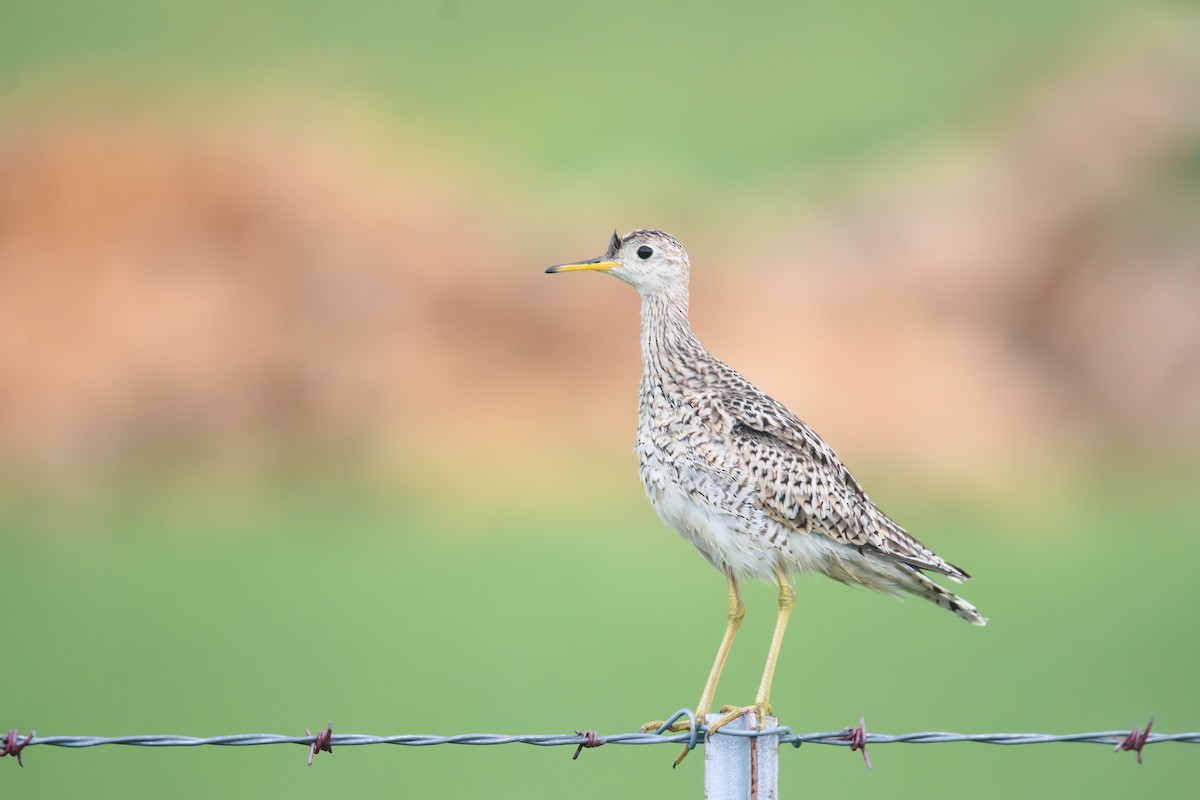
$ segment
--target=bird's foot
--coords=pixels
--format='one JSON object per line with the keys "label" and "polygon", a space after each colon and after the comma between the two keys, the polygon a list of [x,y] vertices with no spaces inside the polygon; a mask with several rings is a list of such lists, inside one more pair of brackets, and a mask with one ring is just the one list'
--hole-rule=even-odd
{"label": "bird's foot", "polygon": [[[641,732],[646,733],[678,733],[690,731],[692,726],[690,719],[684,716],[668,725],[665,721],[659,720],[648,722],[641,726]],[[690,752],[689,746],[685,745],[673,763],[673,768],[678,766]],[[696,718],[702,732],[705,714],[698,714]]]}
{"label": "bird's foot", "polygon": [[740,707],[725,705],[720,710],[724,715],[710,726],[707,731],[706,739],[711,737],[715,732],[742,716],[753,712],[757,718],[759,730],[763,729],[766,717],[773,714],[773,710],[769,702],[762,701],[749,706]]}
{"label": "bird's foot", "polygon": [[642,733],[651,733],[658,732],[661,728],[663,733],[677,733],[689,731],[692,725],[687,717],[683,717],[664,728],[665,722],[661,720],[656,720],[648,722],[642,725],[640,729]]}
{"label": "bird's foot", "polygon": [[[773,714],[773,710],[769,702],[760,702],[749,706],[722,706],[720,710],[723,716],[706,729],[701,728],[706,740],[716,731],[745,714],[754,713],[757,718],[759,731],[765,727],[765,717]],[[641,726],[642,733],[679,733],[691,730],[691,722],[687,717],[683,717],[667,725],[662,719],[648,722]],[[677,767],[691,751],[686,745],[676,758],[672,766]],[[703,726],[707,713],[696,715],[697,724]]]}

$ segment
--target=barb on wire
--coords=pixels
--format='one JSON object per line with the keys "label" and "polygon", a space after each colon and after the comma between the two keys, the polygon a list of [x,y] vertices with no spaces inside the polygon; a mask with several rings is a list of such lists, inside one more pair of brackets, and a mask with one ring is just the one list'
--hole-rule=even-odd
{"label": "barb on wire", "polygon": [[577,729],[575,732],[577,736],[582,737],[582,740],[577,747],[571,760],[577,760],[583,749],[588,748],[593,748],[602,746],[607,742],[602,738],[593,730],[589,730],[585,732]]}
{"label": "barb on wire", "polygon": [[[15,729],[0,739],[0,755],[14,755],[22,767],[22,750],[26,747],[48,746],[78,748],[111,745],[155,747],[240,746],[282,744],[302,745],[309,749],[309,762],[320,751],[332,753],[333,746],[359,746],[385,744],[404,746],[429,746],[449,744],[485,746],[521,743],[536,746],[574,746],[577,752],[606,744],[622,745],[681,744],[694,748],[709,732],[695,724],[695,714],[689,709],[681,709],[654,732],[621,733],[602,737],[594,731],[554,734],[517,735],[484,733],[450,735],[406,734],[383,736],[360,734],[334,734],[331,725],[315,734],[307,731],[304,737],[256,733],[208,737],[173,735],[135,735],[115,737],[87,736],[36,736],[32,732],[22,740]],[[1166,734],[1151,732],[1152,719],[1144,729],[1061,734],[1025,733],[990,733],[968,734],[935,731],[915,732],[896,735],[866,732],[865,720],[860,720],[860,726],[836,731],[797,734],[784,725],[757,731],[721,729],[711,735],[749,737],[778,736],[781,745],[819,744],[850,747],[862,751],[869,767],[866,744],[931,744],[961,742],[1001,745],[1025,745],[1069,742],[1103,744],[1116,747],[1116,751],[1131,750],[1138,752],[1140,764],[1142,751],[1147,745],[1165,742],[1200,744],[1200,732]],[[686,715],[692,724],[687,732],[667,735],[670,724]]]}
{"label": "barb on wire", "polygon": [[851,753],[856,750],[861,750],[866,767],[871,772],[872,766],[866,747],[867,743],[867,733],[865,725],[865,716],[860,716],[860,725],[857,727],[848,727],[844,732],[842,737],[850,742]]}
{"label": "barb on wire", "polygon": [[315,736],[305,727],[305,731],[306,737],[313,737],[310,751],[307,762],[308,767],[312,765],[313,759],[321,750],[332,754],[332,725],[330,722],[324,731],[319,730]]}
{"label": "barb on wire", "polygon": [[1145,729],[1135,728],[1123,739],[1114,747],[1114,752],[1136,750],[1138,764],[1143,764],[1142,750],[1147,742],[1154,719],[1151,715]]}
{"label": "barb on wire", "polygon": [[3,746],[0,750],[0,757],[11,755],[17,758],[18,766],[23,768],[23,760],[21,752],[34,739],[35,731],[31,730],[30,734],[22,741],[18,741],[20,737],[17,729],[11,729],[4,738],[3,742]]}

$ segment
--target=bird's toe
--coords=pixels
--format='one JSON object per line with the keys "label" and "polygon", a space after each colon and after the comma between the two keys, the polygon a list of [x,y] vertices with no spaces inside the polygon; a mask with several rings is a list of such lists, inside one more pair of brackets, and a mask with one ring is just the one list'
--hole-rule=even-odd
{"label": "bird's toe", "polygon": [[642,733],[646,733],[659,732],[661,728],[663,733],[676,733],[689,731],[691,726],[688,718],[683,718],[674,722],[670,725],[664,728],[665,722],[661,720],[656,720],[648,722],[642,725],[640,729]]}

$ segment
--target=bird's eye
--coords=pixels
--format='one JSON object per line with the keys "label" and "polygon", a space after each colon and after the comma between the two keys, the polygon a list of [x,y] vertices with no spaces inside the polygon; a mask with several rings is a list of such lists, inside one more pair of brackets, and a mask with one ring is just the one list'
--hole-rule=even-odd
{"label": "bird's eye", "polygon": [[643,245],[637,249],[637,254],[640,259],[645,260],[649,258],[653,255],[653,250],[648,246]]}

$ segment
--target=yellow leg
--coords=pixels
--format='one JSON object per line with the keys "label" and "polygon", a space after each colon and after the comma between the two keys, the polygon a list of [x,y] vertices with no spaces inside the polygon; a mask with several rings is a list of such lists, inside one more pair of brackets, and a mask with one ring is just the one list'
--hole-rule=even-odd
{"label": "yellow leg", "polygon": [[700,699],[695,710],[697,721],[702,723],[712,706],[719,679],[736,634],[744,618],[745,608],[736,579],[731,573],[727,573],[729,596],[729,609],[727,617],[727,627]]}
{"label": "yellow leg", "polygon": [[[695,711],[697,723],[702,725],[705,718],[712,706],[719,679],[736,634],[744,618],[745,608],[736,579],[731,572],[727,572],[729,599],[729,606],[726,629],[708,678]],[[655,730],[663,725],[661,721],[647,723],[641,728],[645,731]],[[684,721],[671,726],[671,730],[676,732],[688,729],[689,722]],[[674,762],[676,766],[681,762],[688,752],[686,746]]]}
{"label": "yellow leg", "polygon": [[780,586],[779,601],[779,610],[775,629],[760,685],[755,702],[756,706],[769,706],[769,695],[775,669],[789,617],[795,601],[795,591],[789,579],[777,566],[775,572]]}
{"label": "yellow leg", "polygon": [[732,707],[721,709],[729,712],[708,729],[710,734],[748,711],[753,711],[757,714],[760,728],[766,715],[771,712],[769,696],[774,673],[788,620],[795,601],[795,592],[789,579],[777,566],[775,572],[780,587],[779,598],[779,610],[775,629],[754,706],[737,708]]}

